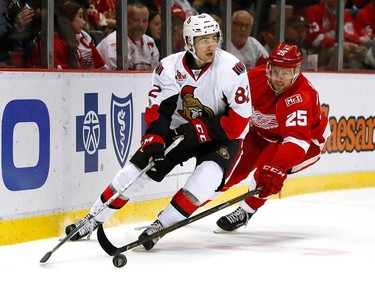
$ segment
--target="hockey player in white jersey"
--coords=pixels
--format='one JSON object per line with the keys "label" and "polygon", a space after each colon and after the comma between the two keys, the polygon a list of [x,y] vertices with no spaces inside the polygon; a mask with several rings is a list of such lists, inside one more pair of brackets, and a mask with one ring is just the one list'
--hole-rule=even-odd
{"label": "hockey player in white jersey", "polygon": [[[208,13],[189,17],[185,20],[183,33],[186,51],[173,54],[163,59],[153,72],[152,83],[153,87],[149,94],[149,103],[145,110],[146,131],[141,142],[141,146],[124,168],[120,170],[92,207],[89,213],[94,214],[99,207],[124,186],[153,160],[155,167],[142,176],[106,208],[74,235],[71,240],[77,240],[88,235],[127,203],[130,198],[147,183],[151,180],[160,181],[177,165],[191,158],[196,158],[196,167],[185,183],[173,197],[170,203],[153,223],[140,234],[141,238],[188,218],[197,208],[209,200],[225,182],[238,162],[242,152],[242,139],[246,135],[251,114],[250,88],[244,64],[231,54],[218,48],[222,38],[218,23]],[[164,149],[179,135],[185,135],[184,140],[165,156]],[[160,238],[157,238],[142,244],[149,251]],[[68,235],[76,226],[82,224],[82,220],[65,228]]]}

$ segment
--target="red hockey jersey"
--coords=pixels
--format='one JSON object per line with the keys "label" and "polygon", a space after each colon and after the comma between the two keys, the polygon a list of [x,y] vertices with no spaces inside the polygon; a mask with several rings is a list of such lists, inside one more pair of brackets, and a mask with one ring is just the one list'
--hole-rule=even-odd
{"label": "red hockey jersey", "polygon": [[253,110],[252,119],[252,129],[265,139],[271,142],[280,143],[278,150],[274,158],[269,160],[272,164],[285,169],[289,169],[298,163],[304,157],[312,142],[318,145],[325,142],[325,133],[328,121],[327,117],[322,114],[320,104],[318,92],[312,86],[305,76],[301,73],[293,85],[287,90],[279,96],[275,97],[274,91],[268,86],[265,65],[262,65],[248,72],[248,76],[250,84]]}

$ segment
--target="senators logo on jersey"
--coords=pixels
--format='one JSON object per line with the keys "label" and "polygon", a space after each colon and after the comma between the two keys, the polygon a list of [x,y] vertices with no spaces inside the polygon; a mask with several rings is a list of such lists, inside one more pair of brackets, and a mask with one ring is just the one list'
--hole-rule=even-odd
{"label": "senators logo on jersey", "polygon": [[230,157],[230,153],[229,155],[228,148],[225,146],[221,146],[219,150],[216,151],[221,157],[225,159],[229,159]]}
{"label": "senators logo on jersey", "polygon": [[199,99],[194,97],[194,92],[196,88],[196,87],[191,86],[187,85],[188,86],[184,86],[181,90],[181,96],[183,100],[182,103],[182,110],[179,110],[179,114],[184,117],[184,118],[189,120],[200,117],[205,116],[210,118],[210,117],[214,116],[214,113],[212,109],[202,104]]}

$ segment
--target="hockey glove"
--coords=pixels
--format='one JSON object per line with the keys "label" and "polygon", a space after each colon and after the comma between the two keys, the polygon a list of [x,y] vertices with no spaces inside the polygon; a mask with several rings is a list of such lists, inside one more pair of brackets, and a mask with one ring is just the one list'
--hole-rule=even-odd
{"label": "hockey glove", "polygon": [[259,195],[260,198],[266,198],[281,191],[284,182],[287,177],[287,172],[283,169],[269,164],[265,164],[261,167],[257,168],[257,169],[254,175],[254,178],[256,182],[256,189],[260,190],[261,192]]}
{"label": "hockey glove", "polygon": [[142,139],[142,149],[144,153],[144,157],[150,162],[154,162],[154,166],[151,170],[155,171],[160,170],[164,167],[165,162],[164,145],[164,140],[160,136],[151,134],[146,134]]}
{"label": "hockey glove", "polygon": [[211,141],[211,139],[208,133],[208,130],[206,126],[202,120],[198,118],[194,118],[196,119],[192,119],[189,123],[183,124],[178,127],[174,130],[175,135],[178,136],[183,135],[185,136],[184,141],[189,143],[190,145],[194,146],[198,145],[207,141]]}

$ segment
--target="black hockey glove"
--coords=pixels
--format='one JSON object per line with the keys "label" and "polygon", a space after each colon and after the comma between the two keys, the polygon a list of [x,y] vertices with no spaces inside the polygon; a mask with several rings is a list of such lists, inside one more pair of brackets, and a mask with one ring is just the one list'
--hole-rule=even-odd
{"label": "black hockey glove", "polygon": [[142,139],[142,149],[144,153],[144,157],[150,162],[153,161],[154,165],[154,166],[151,170],[155,171],[160,170],[164,167],[165,162],[164,145],[164,141],[161,137],[156,135],[148,134],[149,135],[145,135]]}
{"label": "black hockey glove", "polygon": [[208,133],[208,130],[206,126],[202,120],[198,118],[194,118],[196,119],[192,119],[189,123],[183,124],[178,127],[174,130],[174,134],[177,136],[184,135],[184,142],[188,143],[192,146],[196,146],[207,141],[211,141],[211,139]]}

